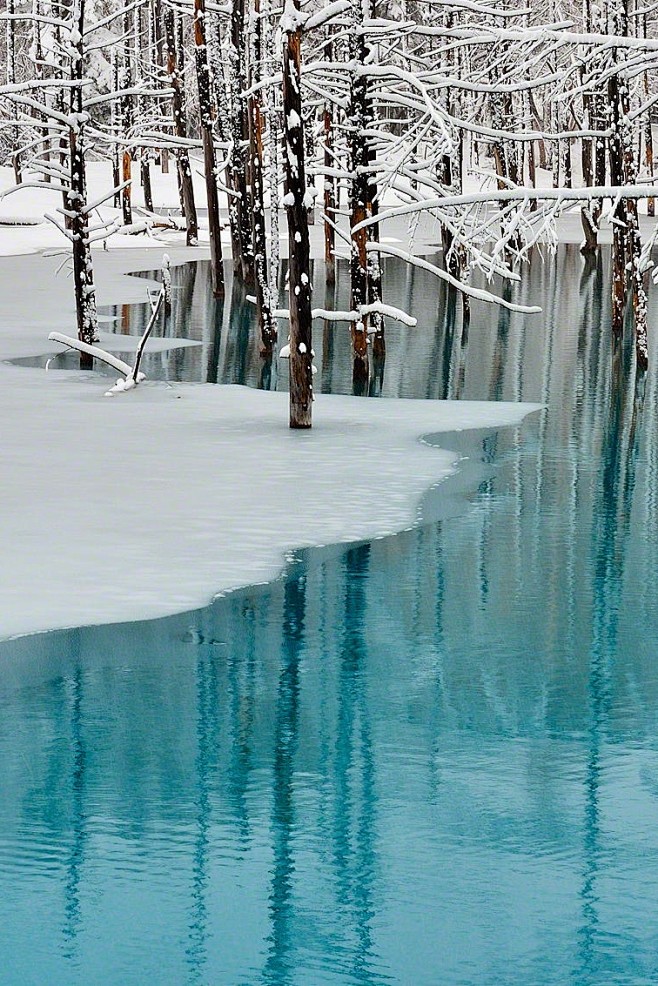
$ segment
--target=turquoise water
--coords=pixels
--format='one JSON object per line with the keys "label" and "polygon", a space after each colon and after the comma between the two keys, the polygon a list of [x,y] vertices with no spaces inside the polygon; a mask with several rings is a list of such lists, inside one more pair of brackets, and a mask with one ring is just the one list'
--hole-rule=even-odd
{"label": "turquoise water", "polygon": [[[423,330],[391,329],[381,392],[408,396],[519,399],[545,402],[547,409],[518,428],[446,439],[470,457],[465,479],[425,503],[425,523],[412,531],[368,544],[306,552],[273,584],[236,593],[203,610],[165,620],[37,635],[0,644],[0,982],[10,984],[424,984],[454,986],[658,983],[658,508],[655,371],[637,388],[625,351],[612,354],[607,327],[607,260],[587,274],[576,251],[564,248],[553,266],[532,265],[518,296],[544,304],[545,314],[534,321],[479,308],[465,338],[457,304],[454,319],[427,279],[390,269],[391,303],[411,302]],[[211,325],[220,323],[215,373],[263,383],[242,323],[205,306],[203,267],[196,274],[193,311],[206,358],[213,352]],[[317,350],[324,387],[349,390],[351,379],[345,331],[320,327]]]}

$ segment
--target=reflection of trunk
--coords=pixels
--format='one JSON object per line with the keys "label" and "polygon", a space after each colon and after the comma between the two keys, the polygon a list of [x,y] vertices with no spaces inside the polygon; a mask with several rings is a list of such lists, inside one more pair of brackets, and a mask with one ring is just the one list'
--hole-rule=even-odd
{"label": "reflection of trunk", "polygon": [[[166,6],[164,12],[167,53],[167,70],[172,91],[172,110],[175,133],[178,138],[187,139],[187,131],[176,46],[175,14],[171,7]],[[184,146],[177,150],[177,169],[182,208],[186,223],[186,242],[189,247],[198,243],[198,226],[189,156]]]}
{"label": "reflection of trunk", "polygon": [[195,48],[200,120],[204,154],[204,169],[207,198],[211,261],[211,272],[213,292],[216,297],[224,297],[224,279],[222,255],[216,161],[213,134],[210,77],[205,28],[205,0],[195,0],[194,26]]}
{"label": "reflection of trunk", "polygon": [[295,16],[288,15],[284,53],[283,80],[286,196],[289,242],[290,378],[290,428],[310,428],[312,423],[312,326],[309,242],[301,95],[301,33],[298,0],[292,8]]}
{"label": "reflection of trunk", "polygon": [[295,834],[298,824],[295,818],[295,760],[299,743],[300,718],[301,659],[305,642],[306,591],[304,578],[299,577],[286,581],[284,600],[282,658],[278,681],[276,704],[272,804],[272,875],[268,898],[271,927],[268,937],[269,946],[263,979],[266,983],[287,983],[293,980],[296,954],[293,946],[295,867]]}

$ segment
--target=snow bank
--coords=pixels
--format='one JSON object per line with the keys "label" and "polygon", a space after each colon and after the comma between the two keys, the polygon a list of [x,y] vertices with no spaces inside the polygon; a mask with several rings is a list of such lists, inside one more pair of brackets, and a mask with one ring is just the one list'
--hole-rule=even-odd
{"label": "snow bank", "polygon": [[418,442],[419,435],[437,431],[516,423],[532,408],[528,405],[374,400],[319,395],[313,432],[290,432],[287,427],[287,395],[230,386],[144,384],[127,399],[103,400],[106,380],[74,373],[49,373],[0,365],[5,430],[0,456],[4,504],[0,516],[0,637],[52,628],[156,617],[201,606],[217,593],[276,577],[290,548],[380,536],[401,530],[414,522],[422,493],[453,470],[455,455]]}

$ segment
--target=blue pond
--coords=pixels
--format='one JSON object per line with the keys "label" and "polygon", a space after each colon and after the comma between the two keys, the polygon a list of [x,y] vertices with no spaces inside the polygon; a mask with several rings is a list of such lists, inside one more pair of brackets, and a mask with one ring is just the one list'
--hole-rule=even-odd
{"label": "blue pond", "polygon": [[[542,304],[544,315],[530,319],[478,306],[466,334],[459,309],[428,277],[387,264],[388,300],[419,316],[418,329],[390,328],[387,361],[371,389],[392,396],[524,399],[547,405],[520,428],[445,439],[469,457],[465,473],[425,502],[423,524],[394,538],[302,553],[276,583],[227,596],[204,610],[158,621],[44,634],[0,643],[0,982],[4,984],[345,984],[601,986],[658,983],[658,534],[657,351],[648,378],[636,384],[626,345],[613,353],[608,330],[609,256],[587,269],[575,249],[561,248],[554,263],[532,263],[516,296]],[[176,327],[190,311],[188,330],[203,346],[155,359],[166,378],[234,380],[284,388],[286,371],[263,375],[245,304],[214,308],[203,265],[178,271]],[[319,325],[316,346],[323,389],[350,390],[349,342],[345,329]],[[134,332],[142,313],[134,308],[117,325]]]}

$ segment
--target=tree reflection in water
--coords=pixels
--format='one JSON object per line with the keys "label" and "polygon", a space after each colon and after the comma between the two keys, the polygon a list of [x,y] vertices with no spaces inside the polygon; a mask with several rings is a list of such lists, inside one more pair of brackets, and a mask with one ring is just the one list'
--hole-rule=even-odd
{"label": "tree reflection in water", "polygon": [[[389,270],[387,300],[413,309],[420,326],[389,328],[384,376],[372,388],[382,395],[533,400],[547,408],[520,429],[454,437],[455,448],[479,463],[469,499],[449,485],[426,502],[427,522],[394,538],[303,553],[280,580],[219,599],[204,611],[145,624],[83,629],[4,642],[0,686],[0,914],[5,932],[3,961],[14,981],[85,982],[413,983],[648,982],[656,975],[658,840],[653,824],[658,786],[658,679],[654,670],[658,619],[656,355],[646,378],[636,379],[629,348],[612,351],[608,329],[608,257],[585,264],[574,248],[558,251],[555,270],[533,263],[511,297],[543,302],[544,315],[533,321],[474,305],[468,335],[449,291],[430,292],[421,271]],[[172,321],[177,334],[195,336],[203,345],[159,359],[167,375],[265,384],[247,300],[236,289],[224,307],[208,300],[206,276],[179,271]],[[349,333],[342,326],[318,323],[317,363],[322,388],[351,392]],[[285,368],[272,368],[271,386],[286,387]],[[335,304],[346,288],[339,269]]]}

